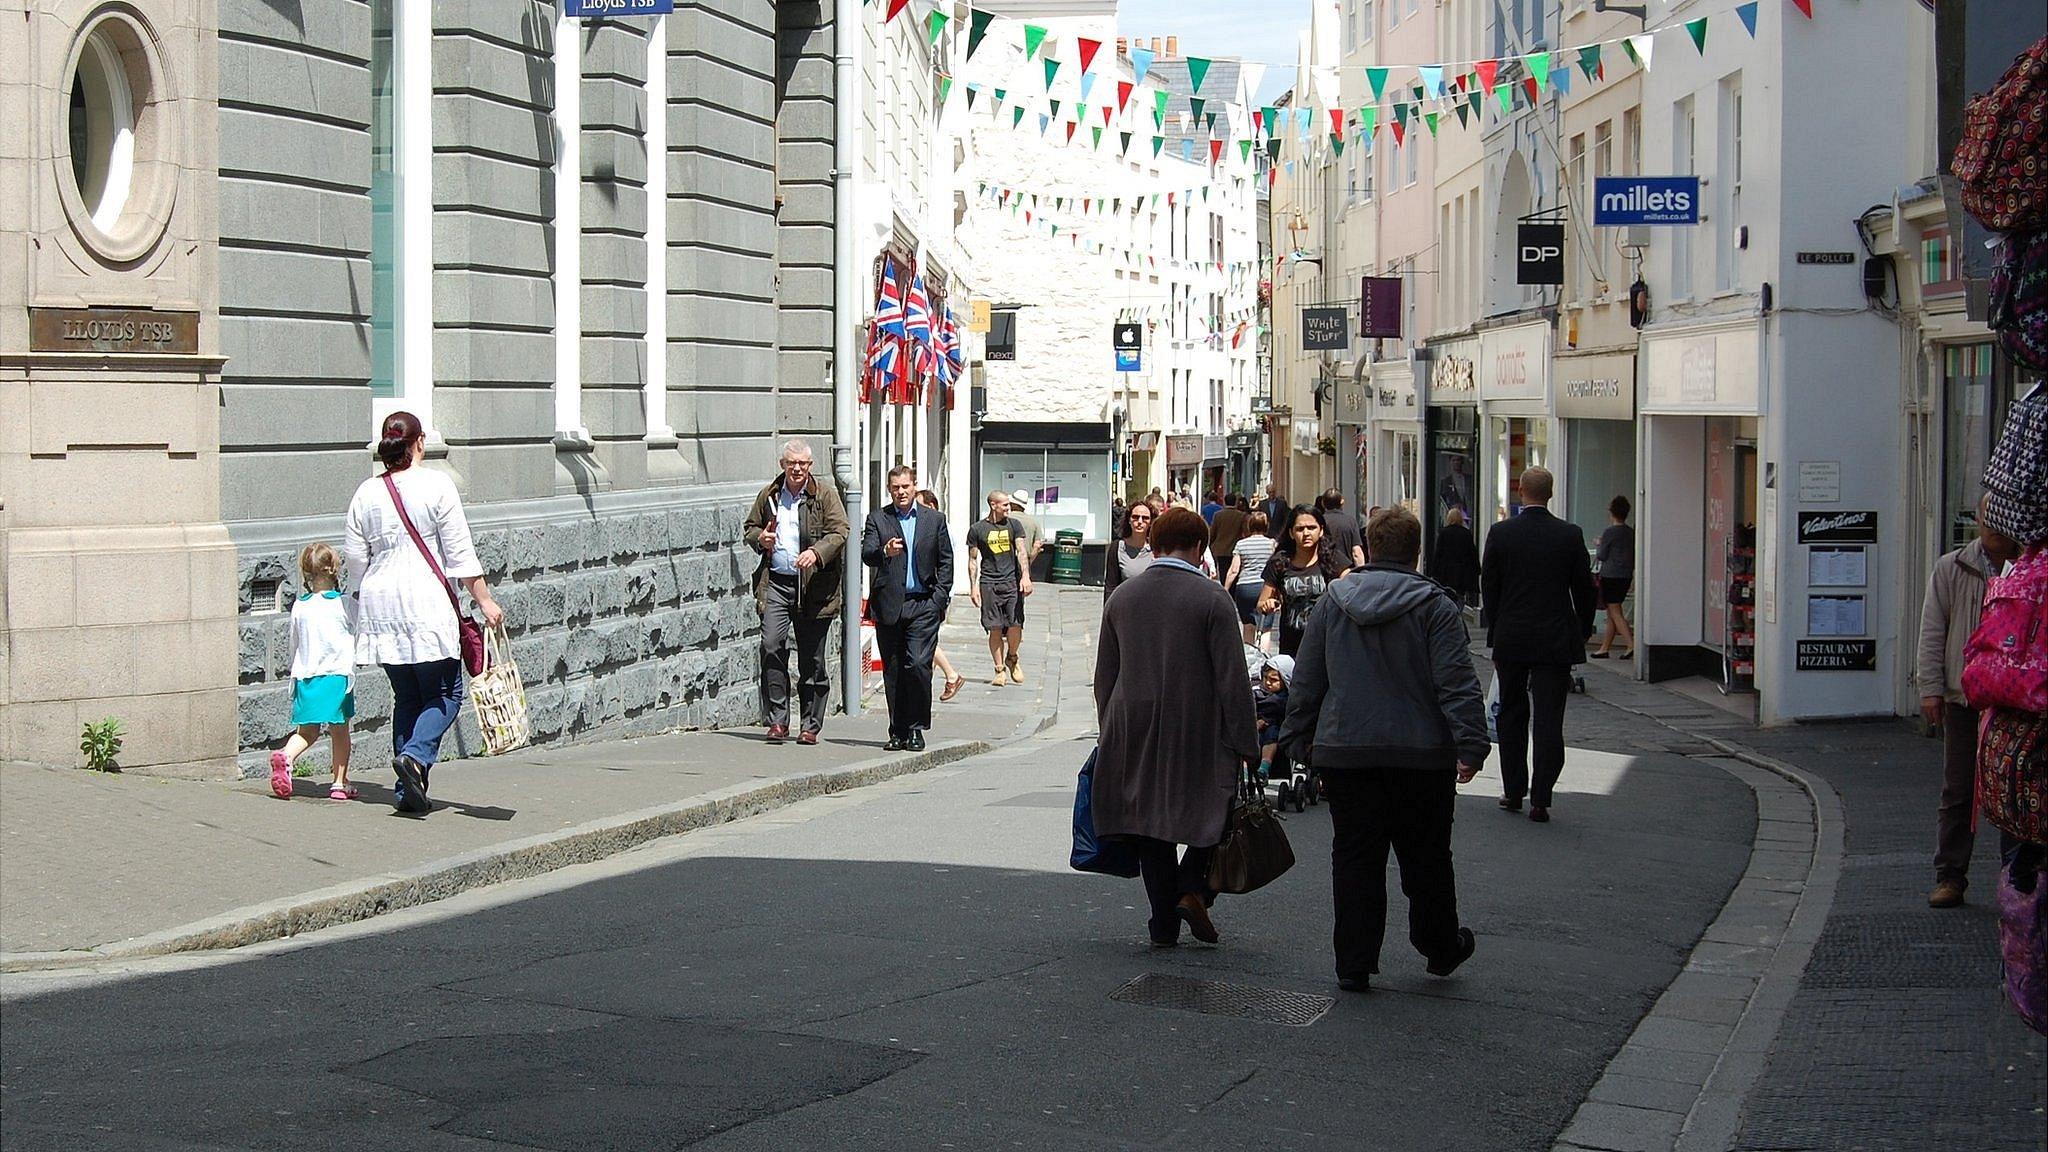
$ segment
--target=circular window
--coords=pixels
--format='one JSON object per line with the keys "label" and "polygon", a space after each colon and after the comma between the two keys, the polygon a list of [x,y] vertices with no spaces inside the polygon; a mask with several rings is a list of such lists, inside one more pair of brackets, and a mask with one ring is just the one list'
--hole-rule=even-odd
{"label": "circular window", "polygon": [[167,225],[179,175],[171,159],[176,121],[166,113],[171,103],[153,34],[125,7],[104,11],[85,23],[73,46],[64,74],[61,139],[68,148],[67,162],[60,164],[61,198],[81,237],[105,258],[130,261],[144,254]]}

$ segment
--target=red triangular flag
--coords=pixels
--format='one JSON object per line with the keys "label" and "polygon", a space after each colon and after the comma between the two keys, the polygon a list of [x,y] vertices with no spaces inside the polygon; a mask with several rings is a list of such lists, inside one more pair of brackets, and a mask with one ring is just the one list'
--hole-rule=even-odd
{"label": "red triangular flag", "polygon": [[1533,105],[1539,102],[1539,90],[1536,80],[1532,77],[1524,77],[1523,85],[1528,95],[1529,102]]}
{"label": "red triangular flag", "polygon": [[1130,82],[1119,81],[1117,85],[1118,97],[1118,107],[1120,111],[1124,109],[1134,89],[1134,84]]}
{"label": "red triangular flag", "polygon": [[1328,110],[1332,125],[1331,134],[1342,136],[1344,113],[1341,108],[1332,108]]}
{"label": "red triangular flag", "polygon": [[1486,92],[1491,95],[1500,63],[1496,60],[1483,60],[1475,63],[1475,70]]}
{"label": "red triangular flag", "polygon": [[1397,118],[1389,123],[1396,141],[1397,147],[1404,145],[1405,141],[1404,124],[1401,119]]}
{"label": "red triangular flag", "polygon": [[1101,41],[1084,38],[1077,38],[1081,68],[1084,73],[1088,71],[1093,60],[1102,45]]}
{"label": "red triangular flag", "polygon": [[909,0],[889,0],[889,7],[885,16],[885,23],[894,19],[902,10],[906,5]]}
{"label": "red triangular flag", "polygon": [[1213,166],[1220,161],[1220,156],[1224,141],[1217,139],[1210,139],[1211,162]]}
{"label": "red triangular flag", "polygon": [[1101,112],[1105,127],[1109,126],[1112,120],[1113,114],[1113,110],[1107,106],[1103,106]]}
{"label": "red triangular flag", "polygon": [[1812,0],[1792,0],[1792,2],[1802,13],[1809,20],[1813,19]]}
{"label": "red triangular flag", "polygon": [[1078,126],[1076,122],[1070,121],[1065,124],[1066,132],[1066,139],[1067,143],[1071,144],[1076,130]]}

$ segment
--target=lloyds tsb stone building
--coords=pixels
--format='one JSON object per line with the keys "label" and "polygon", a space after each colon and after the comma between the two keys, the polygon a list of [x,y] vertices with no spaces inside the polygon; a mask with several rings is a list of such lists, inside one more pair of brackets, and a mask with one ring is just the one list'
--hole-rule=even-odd
{"label": "lloyds tsb stone building", "polygon": [[[509,624],[542,742],[747,720],[757,713],[755,618],[738,524],[750,497],[773,473],[779,436],[813,436],[823,460],[830,433],[832,30],[819,0],[677,0],[670,15],[579,20],[545,0],[0,0],[0,470],[0,759],[74,761],[81,722],[115,715],[128,726],[127,767],[214,773],[254,761],[289,730],[288,605],[301,546],[339,539],[346,501],[374,466],[368,446],[384,413],[406,408],[428,424],[431,465],[454,475]],[[382,677],[359,677],[359,733],[374,745],[385,706]]]}

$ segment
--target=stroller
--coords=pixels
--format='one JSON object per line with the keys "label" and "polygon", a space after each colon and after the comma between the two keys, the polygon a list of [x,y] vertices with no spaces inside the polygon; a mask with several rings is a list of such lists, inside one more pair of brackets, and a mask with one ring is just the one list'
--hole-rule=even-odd
{"label": "stroller", "polygon": [[[1312,767],[1297,764],[1276,748],[1269,771],[1262,771],[1257,778],[1275,810],[1284,811],[1290,804],[1298,813],[1320,801],[1321,783]],[[1250,678],[1255,688],[1259,688],[1269,667],[1282,673],[1283,679],[1291,678],[1292,659],[1284,656],[1268,657],[1255,646],[1245,645],[1245,657]],[[1276,729],[1280,718],[1268,711],[1274,702],[1271,698],[1261,695],[1262,719]]]}

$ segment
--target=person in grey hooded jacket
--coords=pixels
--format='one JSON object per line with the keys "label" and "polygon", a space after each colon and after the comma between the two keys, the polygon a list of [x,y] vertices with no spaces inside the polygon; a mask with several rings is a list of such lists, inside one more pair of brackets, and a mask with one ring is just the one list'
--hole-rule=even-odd
{"label": "person in grey hooded jacket", "polygon": [[1432,975],[1447,976],[1474,953],[1475,936],[1458,922],[1451,844],[1457,784],[1471,781],[1490,754],[1481,688],[1472,665],[1462,613],[1450,592],[1415,571],[1422,526],[1407,510],[1396,506],[1373,515],[1365,530],[1369,564],[1333,583],[1312,614],[1301,639],[1280,743],[1289,754],[1314,765],[1324,777],[1333,822],[1332,873],[1335,909],[1334,945],[1340,988],[1365,992],[1377,971],[1386,917],[1385,866],[1390,846],[1399,860],[1402,888],[1410,903],[1410,939]]}

